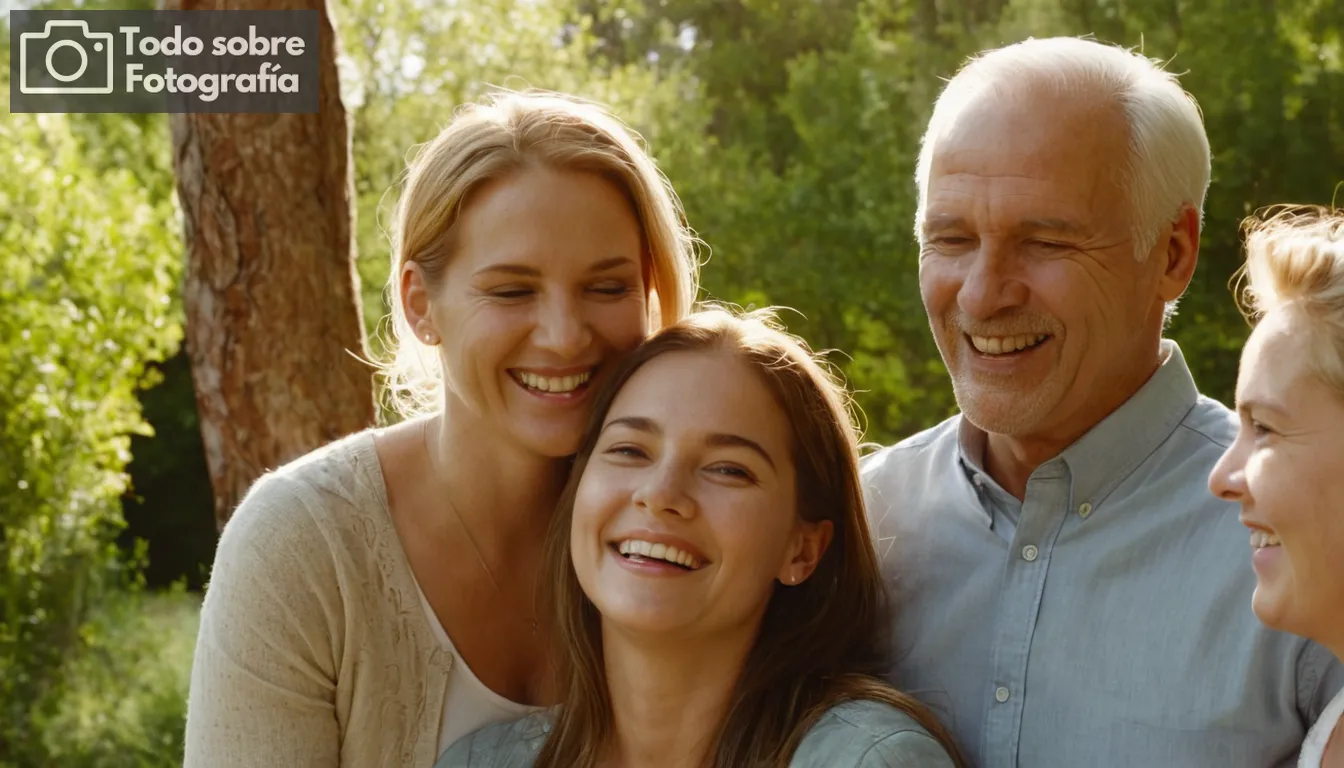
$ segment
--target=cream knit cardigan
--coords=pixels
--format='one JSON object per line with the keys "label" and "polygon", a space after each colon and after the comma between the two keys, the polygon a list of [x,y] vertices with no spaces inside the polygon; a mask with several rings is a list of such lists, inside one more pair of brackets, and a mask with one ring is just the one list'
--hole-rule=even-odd
{"label": "cream knit cardigan", "polygon": [[452,655],[437,642],[420,603],[416,585],[388,512],[386,489],[370,430],[337,441],[264,476],[252,487],[223,530],[203,606],[191,680],[186,727],[185,768],[318,767],[433,766]]}

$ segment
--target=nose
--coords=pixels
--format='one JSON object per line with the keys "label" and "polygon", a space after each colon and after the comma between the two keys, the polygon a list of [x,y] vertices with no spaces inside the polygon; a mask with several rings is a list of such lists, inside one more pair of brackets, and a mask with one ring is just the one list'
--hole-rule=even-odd
{"label": "nose", "polygon": [[590,325],[579,302],[566,295],[556,293],[547,297],[543,303],[538,314],[534,331],[534,343],[540,348],[553,353],[561,359],[573,359],[578,357],[591,345],[592,337]]}
{"label": "nose", "polygon": [[1006,310],[1021,306],[1027,302],[1027,289],[1015,273],[1015,261],[1007,250],[996,244],[985,241],[976,253],[967,255],[969,264],[958,293],[957,300],[960,310],[966,315],[975,319],[989,319]]}
{"label": "nose", "polygon": [[1232,502],[1241,502],[1247,494],[1245,479],[1245,462],[1244,451],[1241,446],[1242,441],[1238,439],[1220,458],[1211,472],[1208,481],[1209,490],[1215,497]]}
{"label": "nose", "polygon": [[664,462],[659,465],[651,466],[631,497],[636,508],[658,515],[666,513],[685,518],[693,517],[697,512],[697,505],[688,490],[688,481],[685,477],[685,473],[671,462]]}

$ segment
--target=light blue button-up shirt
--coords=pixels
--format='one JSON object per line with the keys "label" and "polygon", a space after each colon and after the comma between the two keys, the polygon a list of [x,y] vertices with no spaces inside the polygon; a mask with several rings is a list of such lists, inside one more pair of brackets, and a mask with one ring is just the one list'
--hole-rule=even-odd
{"label": "light blue button-up shirt", "polygon": [[980,768],[1166,767],[1255,768],[1292,765],[1307,729],[1344,682],[1344,667],[1319,645],[1260,625],[1250,606],[1255,584],[1247,533],[1237,520],[1238,508],[1209,494],[1206,477],[1237,431],[1236,416],[1218,402],[1199,395],[1177,344],[1163,341],[1164,364],[1133,397],[1070,447],[1031,473],[1022,502],[1004,491],[981,468],[984,435],[958,417],[865,458],[863,471],[871,521],[895,605],[892,683],[930,704],[943,718],[974,765]]}

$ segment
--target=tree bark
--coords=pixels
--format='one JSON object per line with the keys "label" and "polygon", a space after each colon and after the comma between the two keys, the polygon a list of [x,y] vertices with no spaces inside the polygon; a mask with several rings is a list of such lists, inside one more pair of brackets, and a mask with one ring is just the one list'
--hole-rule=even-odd
{"label": "tree bark", "polygon": [[239,500],[261,474],[333,440],[372,425],[375,419],[372,370],[358,360],[366,351],[353,237],[353,187],[348,120],[339,90],[336,35],[324,0],[251,3],[234,0],[180,0],[166,5],[179,10],[314,9],[320,13],[319,113],[315,114],[178,114],[170,116],[178,194],[183,210],[188,262],[185,283],[186,337],[204,446],[213,489],[216,523],[222,528]]}

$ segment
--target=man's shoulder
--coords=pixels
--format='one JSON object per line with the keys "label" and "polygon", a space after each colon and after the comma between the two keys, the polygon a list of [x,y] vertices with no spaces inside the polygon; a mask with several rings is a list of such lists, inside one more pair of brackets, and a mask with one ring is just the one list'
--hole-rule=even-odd
{"label": "man's shoulder", "polygon": [[1239,425],[1237,414],[1222,403],[1212,398],[1200,394],[1193,406],[1180,423],[1181,430],[1198,441],[1206,443],[1211,447],[1224,452],[1235,440]]}
{"label": "man's shoulder", "polygon": [[961,416],[957,415],[948,418],[939,424],[910,436],[892,445],[879,447],[861,458],[861,471],[865,479],[890,470],[912,460],[930,459],[942,449],[955,449]]}

